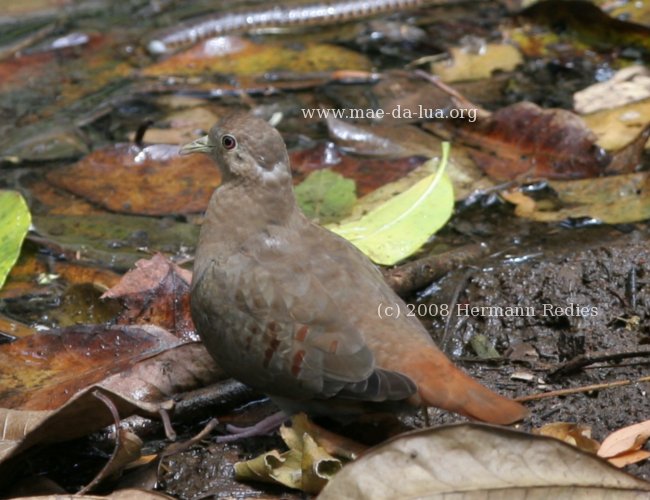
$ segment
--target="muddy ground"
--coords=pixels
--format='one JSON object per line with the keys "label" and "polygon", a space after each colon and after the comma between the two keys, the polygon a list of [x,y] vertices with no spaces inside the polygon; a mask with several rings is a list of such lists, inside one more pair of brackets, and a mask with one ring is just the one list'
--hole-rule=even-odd
{"label": "muddy ground", "polygon": [[[612,362],[601,362],[552,378],[550,374],[560,364],[581,355],[631,352],[646,349],[650,339],[650,227],[647,223],[627,226],[570,228],[556,225],[532,224],[512,217],[507,209],[491,207],[487,210],[474,208],[457,217],[432,245],[432,251],[445,250],[467,243],[486,242],[490,248],[490,256],[452,272],[409,301],[413,304],[427,304],[432,312],[445,303],[458,313],[450,319],[441,316],[421,318],[439,342],[446,336],[445,349],[457,363],[484,383],[501,393],[516,397],[624,380],[633,381],[650,374],[650,358],[641,356]],[[251,438],[239,444],[219,445],[207,442],[169,460],[163,488],[167,493],[185,498],[216,497],[285,497],[294,495],[277,488],[240,485],[231,480],[233,461],[250,457],[282,443],[272,438]],[[527,402],[532,416],[518,427],[527,431],[552,422],[572,422],[591,426],[593,437],[600,441],[616,429],[648,419],[650,414],[649,383],[644,382]],[[470,346],[470,338],[477,334],[483,334],[503,358],[496,361],[479,360]],[[521,316],[498,316],[463,314],[470,307],[520,306],[533,314]],[[462,417],[431,408],[430,416],[432,425],[461,421]],[[626,467],[627,472],[650,480],[650,462]],[[358,436],[363,435],[363,426],[358,425],[339,430]],[[405,420],[406,427],[422,425],[422,417]],[[513,379],[513,373],[530,380]],[[576,312],[576,306],[587,308]]]}

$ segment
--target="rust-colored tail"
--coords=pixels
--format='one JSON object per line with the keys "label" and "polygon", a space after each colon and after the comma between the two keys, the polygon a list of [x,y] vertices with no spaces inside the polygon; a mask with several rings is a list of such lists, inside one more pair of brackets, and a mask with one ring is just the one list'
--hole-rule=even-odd
{"label": "rust-colored tail", "polygon": [[496,424],[510,424],[520,420],[528,415],[528,410],[520,404],[496,393],[487,388],[455,366],[443,353],[436,348],[430,348],[422,351],[409,358],[407,365],[401,371],[410,377],[417,383],[422,400],[427,405],[437,407],[483,421]]}

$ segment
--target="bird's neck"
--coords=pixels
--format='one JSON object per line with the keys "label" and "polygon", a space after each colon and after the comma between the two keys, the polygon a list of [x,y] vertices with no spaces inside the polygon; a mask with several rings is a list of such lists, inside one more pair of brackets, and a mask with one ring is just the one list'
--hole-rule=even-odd
{"label": "bird's neck", "polygon": [[201,233],[201,247],[204,241],[210,245],[212,254],[221,253],[225,256],[238,251],[240,247],[252,238],[266,231],[272,226],[284,226],[295,215],[297,208],[294,194],[290,182],[250,186],[246,181],[238,182],[230,182],[226,183],[218,188],[213,195],[206,212]]}

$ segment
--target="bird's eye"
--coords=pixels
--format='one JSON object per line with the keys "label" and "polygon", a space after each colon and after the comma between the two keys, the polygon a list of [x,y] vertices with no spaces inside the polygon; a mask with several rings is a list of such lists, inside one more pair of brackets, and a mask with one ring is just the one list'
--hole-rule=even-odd
{"label": "bird's eye", "polygon": [[221,139],[222,146],[227,150],[231,150],[235,148],[237,144],[236,138],[231,135],[224,135]]}

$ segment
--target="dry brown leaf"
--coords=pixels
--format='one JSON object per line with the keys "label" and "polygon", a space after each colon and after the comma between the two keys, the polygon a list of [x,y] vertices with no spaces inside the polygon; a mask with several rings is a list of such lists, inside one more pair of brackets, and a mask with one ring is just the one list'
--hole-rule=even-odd
{"label": "dry brown leaf", "polygon": [[96,325],[74,327],[57,331],[52,330],[21,338],[13,343],[0,346],[0,407],[27,410],[55,410],[80,391],[99,382],[116,373],[121,373],[143,360],[165,351],[181,343],[179,339],[160,328],[149,326],[138,327],[126,326],[109,327]]}
{"label": "dry brown leaf", "polygon": [[113,147],[94,151],[75,164],[50,171],[46,177],[49,183],[115,212],[148,215],[184,214],[202,212],[220,181],[219,171],[206,155],[178,156],[178,146],[168,145],[153,145],[142,149],[129,144],[119,144]]}
{"label": "dry brown leaf", "polygon": [[125,307],[118,319],[118,324],[154,324],[166,329],[176,336],[185,340],[194,341],[200,340],[192,322],[189,306],[189,295],[192,273],[178,266],[160,254],[156,254],[150,259],[142,259],[136,262],[135,268],[124,275],[119,283],[104,294],[101,298],[118,298]]}
{"label": "dry brown leaf", "polygon": [[591,427],[579,424],[562,422],[553,422],[533,431],[534,434],[551,437],[560,440],[590,453],[596,453],[601,444],[591,438]]}
{"label": "dry brown leaf", "polygon": [[521,102],[498,110],[488,117],[479,120],[475,123],[459,122],[453,130],[455,138],[474,148],[471,154],[480,168],[495,179],[508,180],[520,177],[531,178],[570,179],[575,178],[594,177],[604,172],[611,160],[607,153],[596,145],[596,137],[586,126],[579,116],[563,109],[543,109],[533,103]]}

